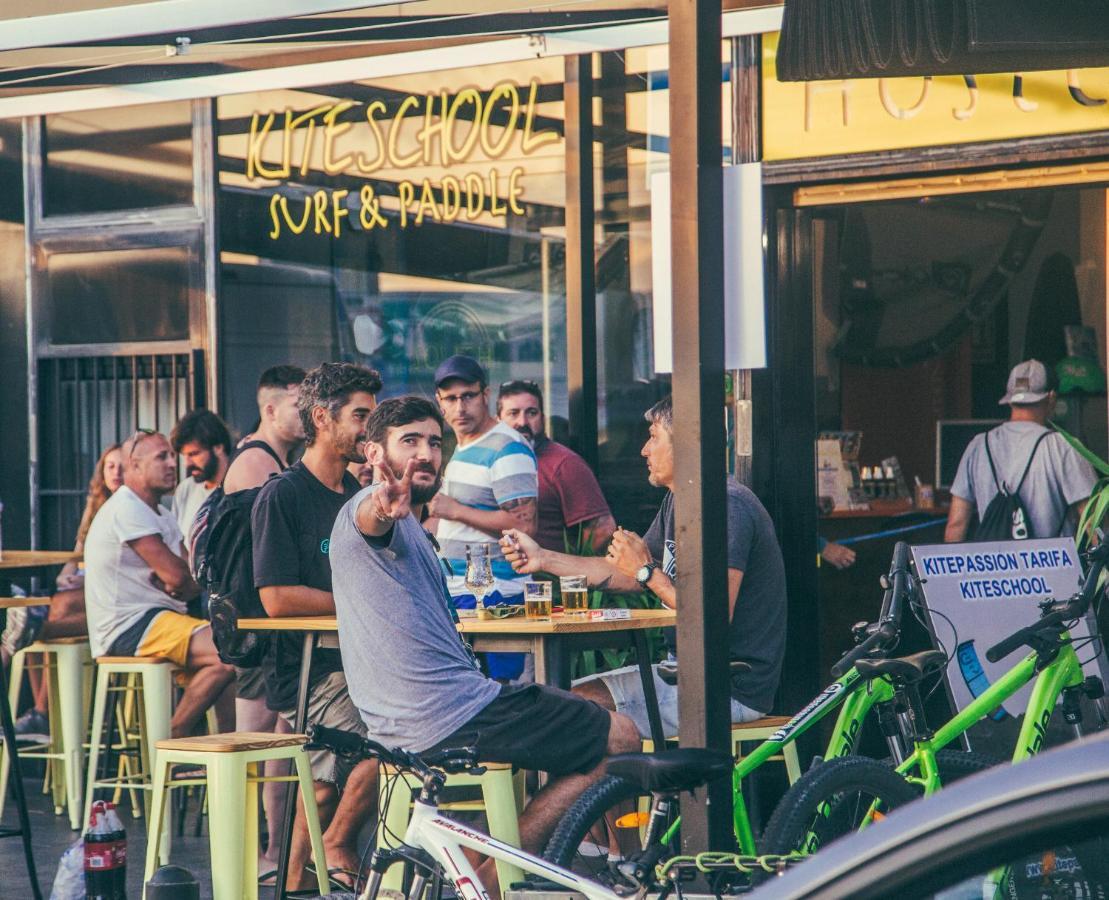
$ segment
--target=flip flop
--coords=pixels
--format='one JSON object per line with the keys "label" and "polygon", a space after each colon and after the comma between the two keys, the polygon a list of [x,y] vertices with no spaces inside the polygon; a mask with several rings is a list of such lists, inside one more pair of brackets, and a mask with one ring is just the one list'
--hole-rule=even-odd
{"label": "flip flop", "polygon": [[277,869],[275,868],[258,875],[258,883],[260,887],[273,887],[276,883]]}
{"label": "flip flop", "polygon": [[[337,890],[354,892],[357,883],[360,877],[359,873],[348,870],[342,867],[332,867],[327,870],[327,876],[329,887]],[[309,863],[304,868],[314,877],[317,873],[313,863]],[[351,879],[348,883],[335,876],[341,876]]]}

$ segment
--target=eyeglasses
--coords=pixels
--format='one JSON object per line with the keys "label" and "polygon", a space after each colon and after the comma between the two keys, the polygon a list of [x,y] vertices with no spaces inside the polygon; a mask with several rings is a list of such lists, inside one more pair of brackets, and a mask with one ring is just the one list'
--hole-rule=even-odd
{"label": "eyeglasses", "polygon": [[537,382],[530,380],[515,379],[502,382],[500,386],[499,391],[502,395],[506,393],[512,393],[524,391],[539,395],[540,387]]}
{"label": "eyeglasses", "polygon": [[132,436],[127,439],[130,444],[128,455],[128,463],[132,458],[135,450],[143,438],[149,436],[157,434],[157,430],[146,428],[139,428]]}
{"label": "eyeglasses", "polygon": [[476,399],[483,396],[483,392],[466,391],[458,395],[439,395],[439,401],[445,405],[451,405],[458,404],[467,405]]}

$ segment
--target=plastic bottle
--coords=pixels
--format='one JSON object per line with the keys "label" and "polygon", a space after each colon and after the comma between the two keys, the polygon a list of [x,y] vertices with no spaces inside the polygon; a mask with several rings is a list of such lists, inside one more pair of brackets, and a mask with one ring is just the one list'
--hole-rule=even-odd
{"label": "plastic bottle", "polygon": [[126,870],[126,839],[122,824],[112,805],[104,801],[95,801],[92,806],[84,846],[85,900],[126,900],[125,884]]}

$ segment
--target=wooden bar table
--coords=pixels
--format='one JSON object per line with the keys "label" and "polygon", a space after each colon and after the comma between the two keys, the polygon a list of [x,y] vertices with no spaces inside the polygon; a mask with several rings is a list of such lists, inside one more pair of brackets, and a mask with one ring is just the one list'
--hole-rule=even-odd
{"label": "wooden bar table", "polygon": [[[666,747],[655,691],[646,629],[675,626],[677,617],[672,609],[632,610],[629,618],[617,619],[571,618],[557,613],[548,621],[529,620],[521,615],[500,619],[463,618],[457,627],[476,651],[527,652],[534,654],[537,682],[564,689],[570,688],[570,661],[572,653],[578,650],[634,646],[636,653],[655,748]],[[325,636],[338,635],[336,616],[275,617],[238,619],[237,627],[245,631],[301,633],[304,642],[293,731],[302,734],[306,726],[309,682],[313,654]],[[296,792],[288,791],[286,811],[286,836],[278,864],[275,897],[284,897],[289,845],[291,838]]]}
{"label": "wooden bar table", "polygon": [[34,570],[58,566],[64,566],[67,562],[80,560],[81,556],[71,551],[17,550],[5,549],[0,554],[0,570]]}

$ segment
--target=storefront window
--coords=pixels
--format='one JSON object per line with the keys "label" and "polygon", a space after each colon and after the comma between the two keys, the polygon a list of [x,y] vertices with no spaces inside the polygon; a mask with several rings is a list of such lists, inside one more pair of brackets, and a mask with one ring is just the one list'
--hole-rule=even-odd
{"label": "storefront window", "polygon": [[198,288],[193,261],[198,253],[186,247],[169,247],[49,254],[46,264],[47,295],[49,299],[50,342],[56,344],[123,343],[137,341],[183,340],[189,337],[189,299],[191,289]]}
{"label": "storefront window", "polygon": [[45,216],[98,213],[193,204],[193,160],[191,103],[185,101],[111,109],[71,112],[43,117],[43,203]]}
{"label": "storefront window", "polygon": [[254,416],[254,384],[263,368],[284,362],[310,367],[328,360],[354,360],[377,368],[384,376],[384,397],[414,392],[432,396],[435,366],[452,353],[472,353],[488,368],[491,384],[526,377],[545,385],[550,416],[566,415],[563,60],[549,59],[297,90],[224,97],[218,103],[222,377],[224,410],[236,427],[248,427]]}

